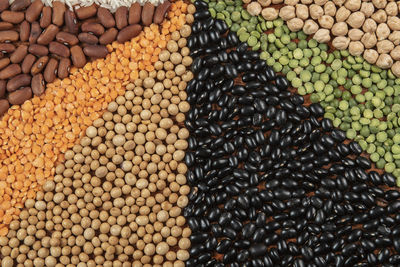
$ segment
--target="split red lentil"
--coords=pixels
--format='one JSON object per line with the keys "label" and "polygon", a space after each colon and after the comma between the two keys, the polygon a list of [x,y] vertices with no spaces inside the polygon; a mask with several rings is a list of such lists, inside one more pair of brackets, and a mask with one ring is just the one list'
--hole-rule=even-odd
{"label": "split red lentil", "polygon": [[82,69],[72,68],[68,78],[48,84],[46,92],[40,97],[35,97],[20,106],[14,106],[0,119],[0,237],[8,233],[8,225],[12,220],[17,218],[27,199],[33,199],[47,179],[51,179],[55,173],[55,166],[64,159],[64,153],[70,148],[74,146],[84,134],[86,129],[95,120],[99,118],[110,102],[120,95],[124,94],[126,85],[138,78],[140,70],[154,71],[153,64],[158,61],[158,55],[170,39],[170,33],[180,29],[185,23],[193,21],[193,16],[187,13],[188,5],[182,1],[177,1],[172,4],[167,20],[163,22],[161,27],[153,24],[145,28],[141,34],[125,44],[114,43],[107,47],[110,53],[105,59],[100,59],[85,65]]}

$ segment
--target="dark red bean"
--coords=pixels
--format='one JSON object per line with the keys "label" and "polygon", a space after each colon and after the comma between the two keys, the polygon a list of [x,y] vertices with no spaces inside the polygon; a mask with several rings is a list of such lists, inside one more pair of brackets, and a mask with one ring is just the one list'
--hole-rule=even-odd
{"label": "dark red bean", "polygon": [[70,52],[71,50],[71,56],[72,62],[75,67],[79,68],[83,67],[86,63],[86,58],[81,47],[77,45],[72,47],[71,46]]}
{"label": "dark red bean", "polygon": [[57,55],[61,57],[68,57],[70,56],[70,52],[68,47],[58,42],[51,42],[49,45],[49,52],[53,54]]}
{"label": "dark red bean", "polygon": [[43,45],[48,45],[49,43],[55,39],[56,35],[59,31],[59,29],[56,25],[52,24],[51,24],[44,30],[37,40],[37,43]]}
{"label": "dark red bean", "polygon": [[43,78],[44,76],[45,81],[49,83],[54,81],[57,76],[57,72],[58,62],[56,59],[52,58],[51,58],[46,66],[45,70],[44,71]]}
{"label": "dark red bean", "polygon": [[132,4],[129,10],[129,16],[128,21],[130,25],[132,24],[136,24],[140,23],[141,17],[142,8],[140,4],[137,2],[136,2]]}
{"label": "dark red bean", "polygon": [[99,43],[104,45],[109,44],[116,40],[117,34],[118,34],[118,30],[115,28],[109,28],[104,34],[100,36],[99,41]]}
{"label": "dark red bean", "polygon": [[171,6],[171,3],[167,0],[158,6],[157,7],[154,14],[153,23],[157,24],[161,24],[163,21],[165,17]]}
{"label": "dark red bean", "polygon": [[68,33],[69,32],[73,34],[77,34],[79,30],[78,22],[76,16],[74,12],[70,10],[67,10],[65,13],[65,22]]}
{"label": "dark red bean", "polygon": [[[8,100],[4,99],[0,99],[0,116],[4,115],[6,113],[10,106]],[[1,80],[0,82],[1,84]],[[8,0],[7,1],[8,3]]]}
{"label": "dark red bean", "polygon": [[0,12],[1,12],[9,8],[9,0],[0,0]]}
{"label": "dark red bean", "polygon": [[43,56],[47,56],[49,52],[48,47],[43,45],[33,44],[31,44],[28,49],[29,53],[40,57]]}
{"label": "dark red bean", "polygon": [[95,35],[88,33],[80,33],[78,36],[79,41],[83,43],[92,44],[96,44],[100,41],[99,40]]}
{"label": "dark red bean", "polygon": [[44,75],[40,73],[33,76],[31,83],[31,88],[34,95],[39,96],[43,94],[45,90],[45,81],[43,76]]}
{"label": "dark red bean", "polygon": [[43,71],[43,70],[46,66],[49,60],[49,58],[48,56],[44,56],[36,60],[36,61],[33,65],[31,69],[31,74],[34,75],[35,75]]}
{"label": "dark red bean", "polygon": [[154,12],[155,8],[155,6],[149,2],[146,2],[144,6],[143,7],[141,17],[142,24],[145,26],[149,26],[152,23],[153,19]]}
{"label": "dark red bean", "polygon": [[43,4],[41,0],[35,0],[28,8],[25,14],[25,19],[29,22],[31,23],[35,21],[39,18],[42,11],[44,5]]}
{"label": "dark red bean", "polygon": [[20,41],[25,42],[29,40],[30,32],[30,28],[31,26],[29,22],[25,20],[20,25],[20,31],[19,33]]}
{"label": "dark red bean", "polygon": [[93,35],[101,36],[104,32],[105,31],[103,26],[101,24],[92,22],[86,22],[82,24],[81,27],[82,32],[89,32],[95,34]]}
{"label": "dark red bean", "polygon": [[52,23],[60,27],[64,24],[64,19],[66,8],[65,4],[59,1],[55,1],[52,4],[53,6]]}
{"label": "dark red bean", "polygon": [[64,78],[68,77],[70,69],[71,64],[71,60],[68,58],[62,58],[59,63],[58,70],[58,76],[60,79],[64,79]]}
{"label": "dark red bean", "polygon": [[39,24],[39,23],[35,21],[31,25],[31,29],[29,39],[29,43],[32,44],[36,43],[42,31],[42,29]]}
{"label": "dark red bean", "polygon": [[12,64],[10,65],[9,65],[5,68],[0,71],[0,79],[4,80],[7,79],[11,78],[21,73],[21,68],[19,64]]}
{"label": "dark red bean", "polygon": [[0,22],[0,31],[9,30],[10,30],[14,27],[12,23],[6,22]]}
{"label": "dark red bean", "polygon": [[4,97],[6,92],[6,82],[7,84],[6,80],[0,80],[0,99]]}
{"label": "dark red bean", "polygon": [[100,45],[89,45],[85,47],[84,46],[83,52],[84,52],[86,56],[96,58],[105,58],[108,53],[106,46]]}
{"label": "dark red bean", "polygon": [[17,49],[14,51],[10,57],[11,62],[14,63],[21,63],[24,59],[28,52],[28,46],[26,45],[19,45]]}
{"label": "dark red bean", "polygon": [[106,28],[110,28],[114,27],[116,22],[115,21],[113,16],[109,10],[107,8],[99,7],[97,11],[97,16],[101,24]]}
{"label": "dark red bean", "polygon": [[36,60],[36,57],[34,55],[30,54],[28,54],[24,59],[21,65],[22,72],[25,73],[30,73],[32,67]]}
{"label": "dark red bean", "polygon": [[56,39],[57,41],[66,45],[72,46],[78,44],[79,41],[77,37],[73,34],[65,32],[59,32],[58,34],[57,32]]}
{"label": "dark red bean", "polygon": [[123,43],[130,40],[138,35],[142,30],[142,29],[141,25],[137,24],[133,25],[131,25],[126,27],[119,32],[117,37],[117,41],[121,43]]}
{"label": "dark red bean", "polygon": [[82,7],[75,9],[76,15],[80,20],[84,20],[89,18],[95,16],[97,12],[97,5],[93,4],[93,5],[86,7]]}
{"label": "dark red bean", "polygon": [[28,7],[31,3],[31,1],[29,0],[15,0],[11,5],[10,10],[13,11],[19,11],[23,10]]}
{"label": "dark red bean", "polygon": [[42,28],[46,28],[51,24],[52,16],[52,8],[47,6],[44,6],[42,10],[42,14],[40,20],[40,27]]}
{"label": "dark red bean", "polygon": [[1,43],[0,46],[0,51],[4,54],[8,54],[13,53],[16,49],[16,48],[13,44],[5,43],[7,44]]}
{"label": "dark red bean", "polygon": [[116,27],[120,30],[124,28],[128,25],[128,8],[124,6],[121,6],[116,10],[115,15]]}
{"label": "dark red bean", "polygon": [[28,74],[20,74],[11,79],[7,82],[7,90],[8,92],[12,92],[22,87],[24,87],[30,85],[32,76]]}
{"label": "dark red bean", "polygon": [[25,87],[21,89],[11,93],[8,96],[8,100],[10,104],[15,105],[21,105],[26,101],[32,98],[32,91],[30,87]]}

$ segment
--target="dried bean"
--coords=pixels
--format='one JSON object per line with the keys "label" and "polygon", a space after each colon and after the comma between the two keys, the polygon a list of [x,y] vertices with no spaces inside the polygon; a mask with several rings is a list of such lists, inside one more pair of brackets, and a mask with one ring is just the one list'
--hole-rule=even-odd
{"label": "dried bean", "polygon": [[105,31],[103,26],[101,24],[97,23],[90,22],[86,22],[82,24],[81,27],[82,32],[89,32],[94,34],[98,36],[101,36],[104,32]]}
{"label": "dried bean", "polygon": [[46,82],[51,83],[49,82],[53,82],[57,75],[57,73],[58,61],[56,60],[57,59],[51,58],[46,66],[45,70],[43,75]]}
{"label": "dried bean", "polygon": [[[6,90],[6,82],[7,84],[6,80],[0,80],[0,98],[3,98],[5,96]],[[0,113],[1,115],[1,111]]]}
{"label": "dried bean", "polygon": [[83,43],[92,44],[97,44],[99,40],[95,35],[91,34],[86,32],[87,33],[83,32],[85,33],[80,33],[78,36],[79,41]]}
{"label": "dried bean", "polygon": [[121,43],[123,43],[130,40],[135,37],[140,33],[142,29],[141,25],[137,24],[135,24],[126,27],[119,32],[117,37],[117,41]]}
{"label": "dried bean", "polygon": [[31,23],[35,21],[39,18],[43,8],[43,2],[40,0],[35,0],[29,7],[26,12],[25,15],[25,19],[29,22]]}
{"label": "dried bean", "polygon": [[58,76],[60,79],[64,79],[64,78],[68,77],[70,69],[71,64],[71,60],[68,58],[62,58],[59,63],[58,70]]}
{"label": "dried bean", "polygon": [[0,44],[0,51],[5,54],[5,53],[9,54],[14,52],[16,49],[16,47],[12,44],[7,43],[5,44]]}
{"label": "dried bean", "polygon": [[28,52],[28,46],[26,45],[20,45],[10,57],[11,62],[14,63],[21,63],[24,59]]}
{"label": "dried bean", "polygon": [[[6,113],[10,106],[9,107],[9,103],[8,100],[4,99],[0,99],[0,116]],[[1,84],[1,80],[0,82]],[[7,1],[8,3],[8,0]]]}
{"label": "dried bean", "polygon": [[5,68],[0,71],[0,79],[4,80],[15,76],[21,73],[21,68],[19,64],[13,64],[9,65]]}
{"label": "dried bean", "polygon": [[43,77],[43,74],[40,73],[33,76],[31,83],[31,88],[34,95],[39,96],[43,94],[45,90],[45,81]]}
{"label": "dried bean", "polygon": [[42,29],[39,24],[39,23],[35,21],[31,25],[31,29],[29,39],[29,43],[32,44],[36,43],[42,31]]}
{"label": "dried bean", "polygon": [[49,45],[49,52],[53,54],[57,55],[61,57],[68,57],[70,56],[70,52],[68,47],[58,42],[51,42]]}
{"label": "dried bean", "polygon": [[52,41],[54,40],[56,35],[59,31],[59,29],[56,25],[52,24],[48,26],[39,37],[37,40],[37,42],[38,44],[47,45]]}
{"label": "dried bean", "polygon": [[47,56],[49,52],[48,47],[43,45],[33,44],[31,44],[28,49],[29,53],[40,57],[43,56]]}
{"label": "dried bean", "polygon": [[97,16],[101,24],[106,28],[110,28],[114,27],[116,22],[115,21],[113,16],[109,10],[107,8],[99,7],[97,11]]}
{"label": "dried bean", "polygon": [[19,11],[23,10],[28,7],[31,3],[31,1],[29,0],[15,0],[11,5],[10,10],[13,11]]}
{"label": "dried bean", "polygon": [[23,12],[15,12],[6,10],[2,12],[0,17],[3,21],[12,23],[13,24],[18,24],[22,22],[24,20],[25,16]]}
{"label": "dried bean", "polygon": [[29,22],[25,20],[20,25],[20,30],[19,35],[20,41],[25,42],[29,40],[30,32],[30,28],[31,26]]}
{"label": "dried bean", "polygon": [[46,28],[51,24],[52,14],[52,8],[47,6],[42,9],[42,14],[40,20],[40,27],[42,28]]}
{"label": "dried bean", "polygon": [[23,73],[30,73],[32,67],[36,60],[36,57],[34,55],[30,54],[28,54],[23,61],[21,65],[21,68]]}
{"label": "dried bean", "polygon": [[38,74],[38,73],[42,72],[49,60],[49,57],[47,56],[42,56],[44,57],[40,57],[33,65],[31,70],[31,74],[34,75]]}
{"label": "dried bean", "polygon": [[4,58],[0,59],[0,70],[5,68],[6,67],[10,64],[10,59],[8,58]]}
{"label": "dried bean", "polygon": [[141,5],[137,2],[136,2],[132,4],[129,10],[129,17],[128,21],[130,25],[133,24],[137,24],[140,22],[141,18],[141,13],[142,9]]}
{"label": "dried bean", "polygon": [[73,34],[77,34],[79,30],[79,28],[76,16],[74,12],[70,10],[67,10],[65,13],[65,22],[68,32],[72,33]]}
{"label": "dried bean", "polygon": [[103,45],[112,43],[116,39],[118,32],[119,31],[115,28],[109,28],[104,34],[100,36],[99,41],[100,44],[104,44]]}
{"label": "dried bean", "polygon": [[13,24],[8,22],[0,22],[0,31],[9,30],[13,28]]}
{"label": "dried bean", "polygon": [[87,56],[95,58],[105,58],[108,53],[106,46],[100,45],[89,45],[85,47],[84,47],[83,51],[85,54]]}
{"label": "dried bean", "polygon": [[152,23],[153,19],[154,12],[155,8],[154,5],[147,1],[143,7],[143,8],[141,16],[142,23],[144,26],[148,26]]}
{"label": "dried bean", "polygon": [[157,24],[161,24],[163,21],[167,13],[170,8],[171,4],[168,0],[167,0],[163,2],[163,3],[158,6],[157,7],[154,14],[153,23]]}
{"label": "dried bean", "polygon": [[128,8],[124,6],[121,6],[116,10],[115,15],[116,27],[120,30],[124,28],[128,25]]}
{"label": "dried bean", "polygon": [[73,34],[66,32],[59,32],[58,34],[57,32],[56,39],[57,41],[66,45],[72,46],[78,44],[79,41],[77,37]]}
{"label": "dried bean", "polygon": [[8,100],[10,104],[15,105],[21,105],[26,101],[32,98],[32,91],[30,87],[25,87],[21,89],[11,93],[8,96]]}
{"label": "dried bean", "polygon": [[74,46],[70,48],[71,54],[71,56],[72,62],[75,67],[79,68],[83,67],[86,63],[86,58],[84,53],[83,52],[81,47],[79,46]]}
{"label": "dried bean", "polygon": [[1,12],[9,8],[9,0],[0,0],[0,12]]}
{"label": "dried bean", "polygon": [[0,43],[9,42],[14,42],[18,40],[19,39],[19,35],[18,32],[10,30],[6,30],[8,31],[0,31]]}
{"label": "dried bean", "polygon": [[97,12],[97,7],[94,3],[93,5],[86,7],[81,7],[75,10],[76,14],[79,19],[84,20],[91,17],[95,16]]}
{"label": "dried bean", "polygon": [[32,76],[28,74],[20,74],[11,79],[7,82],[7,91],[10,92],[16,91],[17,89],[30,85]]}
{"label": "dried bean", "polygon": [[59,1],[52,2],[53,6],[52,23],[60,27],[64,24],[64,17],[66,9],[66,8],[65,4]]}

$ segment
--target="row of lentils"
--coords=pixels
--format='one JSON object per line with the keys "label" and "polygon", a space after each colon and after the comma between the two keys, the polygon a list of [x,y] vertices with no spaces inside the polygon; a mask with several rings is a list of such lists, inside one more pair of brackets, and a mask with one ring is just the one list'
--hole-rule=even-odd
{"label": "row of lentils", "polygon": [[304,105],[304,98],[289,91],[288,81],[282,76],[278,75],[259,58],[259,53],[249,50],[247,44],[240,43],[235,33],[229,32],[226,23],[211,18],[205,2],[195,1],[197,10],[188,43],[193,59],[192,70],[195,77],[187,86],[188,100],[192,107],[187,115],[186,126],[190,133],[185,161],[188,168],[187,179],[192,188],[184,214],[192,231],[190,254],[187,266],[297,266],[399,266],[400,260],[400,192],[388,188],[395,185],[395,177],[387,173],[381,175],[371,169],[371,161],[361,156],[362,148],[355,142],[346,143],[344,131],[334,128],[331,120],[323,118],[324,110],[319,104]]}

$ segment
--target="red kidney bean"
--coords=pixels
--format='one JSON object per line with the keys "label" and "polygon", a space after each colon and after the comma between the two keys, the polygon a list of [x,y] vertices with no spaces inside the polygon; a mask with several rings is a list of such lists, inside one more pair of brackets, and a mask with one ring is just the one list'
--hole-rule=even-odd
{"label": "red kidney bean", "polygon": [[0,70],[6,67],[10,64],[10,59],[8,58],[3,58],[1,59],[0,60]]}
{"label": "red kidney bean", "polygon": [[53,6],[52,23],[60,27],[64,24],[64,16],[66,9],[66,8],[65,4],[59,1],[54,1],[52,4]]}
{"label": "red kidney bean", "polygon": [[19,64],[13,64],[9,65],[5,68],[0,71],[0,79],[4,79],[2,80],[8,79],[17,75],[21,73],[21,68]]}
{"label": "red kidney bean", "polygon": [[137,24],[140,22],[141,18],[141,14],[142,8],[138,2],[136,2],[132,4],[129,10],[129,18],[128,20],[129,24]]}
{"label": "red kidney bean", "polygon": [[19,11],[23,10],[28,7],[31,3],[31,1],[29,0],[15,0],[11,5],[10,10],[13,11]]}
{"label": "red kidney bean", "polygon": [[50,53],[57,55],[61,57],[68,57],[70,56],[70,52],[68,47],[58,42],[57,42],[54,41],[49,44],[49,49]]}
{"label": "red kidney bean", "polygon": [[20,74],[7,81],[7,90],[8,92],[12,92],[22,87],[24,87],[31,84],[31,80],[32,76],[28,74]]}
{"label": "red kidney bean", "polygon": [[31,83],[31,88],[34,95],[39,96],[43,94],[45,90],[45,81],[43,77],[43,74],[40,73],[33,76]]}
{"label": "red kidney bean", "polygon": [[48,56],[44,56],[40,58],[33,64],[31,71],[31,74],[34,75],[38,74],[38,73],[42,72],[42,71],[45,67],[49,60],[49,58]]}
{"label": "red kidney bean", "polygon": [[59,29],[56,25],[52,24],[51,24],[44,30],[37,40],[37,42],[38,44],[47,45],[52,41],[54,40],[56,35],[59,31]]}
{"label": "red kidney bean", "polygon": [[19,35],[17,31],[8,30],[6,31],[0,31],[0,43],[9,42],[14,42],[18,40],[19,39]]}
{"label": "red kidney bean", "polygon": [[1,116],[6,113],[10,106],[8,100],[4,99],[0,99],[0,116]]}
{"label": "red kidney bean", "polygon": [[30,44],[32,44],[36,43],[38,38],[40,35],[42,31],[42,30],[38,22],[37,23],[36,21],[31,24],[31,28],[30,35],[28,40]]}
{"label": "red kidney bean", "polygon": [[9,0],[0,0],[0,12],[1,12],[9,8]]}
{"label": "red kidney bean", "polygon": [[5,54],[5,53],[9,54],[14,52],[16,48],[13,44],[5,43],[7,44],[2,43],[1,45],[0,43],[0,51]]}
{"label": "red kidney bean", "polygon": [[79,30],[78,22],[76,16],[74,12],[70,10],[67,10],[65,13],[65,22],[68,32],[75,34],[77,34]]}
{"label": "red kidney bean", "polygon": [[80,33],[78,36],[79,41],[83,43],[92,44],[97,44],[99,40],[95,35],[88,33]]}
{"label": "red kidney bean", "polygon": [[85,47],[84,47],[83,51],[85,54],[87,56],[95,58],[105,58],[108,53],[106,46],[102,45],[89,45]]}
{"label": "red kidney bean", "polygon": [[155,8],[154,5],[148,2],[147,1],[143,7],[143,8],[141,16],[142,23],[144,26],[148,26],[152,23],[153,19],[154,12]]}
{"label": "red kidney bean", "polygon": [[17,12],[5,10],[1,14],[1,16],[0,16],[3,21],[12,23],[13,24],[17,24],[21,23],[24,19],[25,17],[24,12]]}
{"label": "red kidney bean", "polygon": [[97,7],[94,3],[93,5],[86,7],[81,7],[75,10],[77,17],[82,20],[92,17],[97,14]]}
{"label": "red kidney bean", "polygon": [[86,63],[86,58],[84,53],[81,47],[77,45],[72,47],[71,46],[70,52],[71,50],[71,56],[72,62],[74,66],[79,68],[83,67]]}
{"label": "red kidney bean", "polygon": [[8,96],[8,100],[10,104],[15,105],[21,105],[26,101],[32,98],[32,91],[30,87],[25,87],[21,89],[11,93]]}
{"label": "red kidney bean", "polygon": [[40,57],[43,56],[47,56],[49,52],[48,47],[43,45],[33,44],[31,44],[28,49],[29,53]]}
{"label": "red kidney bean", "polygon": [[57,75],[57,72],[58,62],[56,59],[52,58],[51,58],[46,66],[46,67],[43,74],[45,81],[49,83],[54,81]]}
{"label": "red kidney bean", "polygon": [[116,27],[120,30],[124,28],[128,25],[128,8],[124,6],[121,6],[116,10],[115,15]]}
{"label": "red kidney bean", "polygon": [[28,52],[28,46],[26,45],[19,45],[17,49],[15,51],[10,57],[11,62],[14,63],[21,63],[24,59]]}
{"label": "red kidney bean", "polygon": [[99,7],[97,11],[97,16],[99,20],[99,21],[105,28],[109,28],[114,27],[116,22],[115,21],[113,16],[109,10],[107,8]]}
{"label": "red kidney bean", "polygon": [[1,31],[5,30],[9,30],[13,28],[13,24],[8,22],[0,22],[0,29]]}
{"label": "red kidney bean", "polygon": [[40,27],[42,28],[46,28],[51,24],[52,12],[52,8],[47,6],[44,6],[42,10],[42,14],[40,20]]}
{"label": "red kidney bean", "polygon": [[137,24],[135,24],[126,27],[119,32],[117,37],[117,41],[121,43],[123,43],[130,40],[135,37],[140,33],[142,29],[141,25]]}
{"label": "red kidney bean", "polygon": [[20,30],[19,35],[20,41],[25,42],[29,40],[30,32],[30,27],[31,27],[29,22],[25,20],[20,25]]}
{"label": "red kidney bean", "polygon": [[167,0],[166,0],[156,8],[153,19],[153,23],[157,24],[161,24],[163,21],[167,13],[171,6],[171,3]]}
{"label": "red kidney bean", "polygon": [[68,58],[62,58],[59,63],[58,70],[58,76],[60,79],[64,79],[64,78],[68,77],[70,69],[71,64],[71,60]]}
{"label": "red kidney bean", "polygon": [[3,98],[5,96],[6,90],[6,82],[7,84],[6,80],[0,80],[0,98]]}
{"label": "red kidney bean", "polygon": [[78,44],[79,41],[77,37],[73,34],[65,32],[59,32],[58,34],[57,32],[56,39],[57,41],[66,45],[72,46]]}
{"label": "red kidney bean", "polygon": [[82,32],[89,32],[94,34],[98,36],[102,35],[103,34],[105,30],[103,26],[101,24],[97,23],[90,22],[86,22],[82,24],[81,27]]}
{"label": "red kidney bean", "polygon": [[118,32],[119,31],[115,28],[109,28],[104,34],[100,36],[99,41],[99,43],[104,45],[112,43],[116,39]]}
{"label": "red kidney bean", "polygon": [[41,0],[35,0],[28,8],[25,14],[25,19],[29,22],[31,23],[37,20],[38,20],[39,17],[42,11],[44,5],[43,4]]}
{"label": "red kidney bean", "polygon": [[21,65],[22,72],[25,73],[30,73],[32,67],[36,60],[36,57],[34,55],[30,54],[28,54],[24,59]]}

